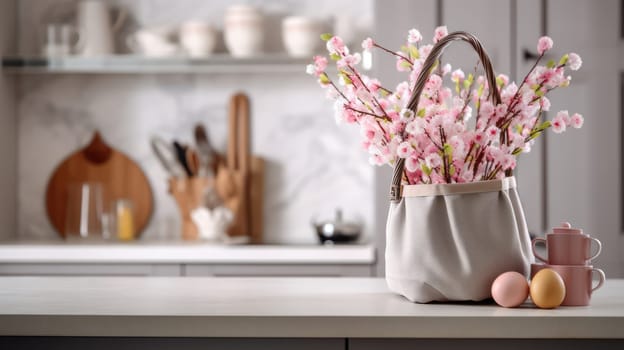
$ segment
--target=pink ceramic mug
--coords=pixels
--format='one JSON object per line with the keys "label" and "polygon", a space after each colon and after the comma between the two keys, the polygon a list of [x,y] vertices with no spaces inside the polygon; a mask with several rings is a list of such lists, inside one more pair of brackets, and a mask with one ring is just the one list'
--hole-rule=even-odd
{"label": "pink ceramic mug", "polygon": [[[603,285],[606,278],[604,272],[600,269],[592,267],[594,266],[564,265],[531,264],[531,279],[540,269],[549,268],[557,272],[562,278],[566,287],[566,294],[561,306],[584,306],[589,305],[592,293]],[[593,287],[593,275],[595,271],[599,276],[597,284]]]}
{"label": "pink ceramic mug", "polygon": [[[583,234],[553,233],[546,235],[546,239],[542,238],[535,238],[532,242],[532,249],[535,256],[540,261],[553,265],[586,265],[599,255],[601,251],[601,244],[599,240]],[[536,244],[543,243],[547,246],[548,257],[544,258],[536,252]],[[591,254],[592,242],[597,246],[595,253]]]}

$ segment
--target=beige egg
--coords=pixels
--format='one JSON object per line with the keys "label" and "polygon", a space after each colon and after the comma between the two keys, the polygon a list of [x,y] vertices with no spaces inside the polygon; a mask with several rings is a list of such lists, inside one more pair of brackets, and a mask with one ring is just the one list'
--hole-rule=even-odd
{"label": "beige egg", "polygon": [[549,268],[545,268],[536,273],[530,283],[530,295],[534,304],[541,308],[549,309],[558,307],[563,301],[566,294],[566,290],[564,282],[560,275],[555,271]]}

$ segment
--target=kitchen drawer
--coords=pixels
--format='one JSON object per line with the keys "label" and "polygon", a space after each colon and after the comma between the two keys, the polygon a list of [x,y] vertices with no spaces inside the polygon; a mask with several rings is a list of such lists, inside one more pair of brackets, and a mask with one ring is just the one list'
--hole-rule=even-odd
{"label": "kitchen drawer", "polygon": [[181,265],[177,264],[62,264],[20,263],[11,263],[7,264],[0,264],[0,275],[48,276],[181,276]]}
{"label": "kitchen drawer", "polygon": [[237,264],[219,265],[197,264],[187,264],[183,266],[183,276],[234,276],[241,277],[268,276],[302,276],[335,277],[369,277],[374,276],[374,265],[358,264],[317,264],[313,265],[281,264]]}

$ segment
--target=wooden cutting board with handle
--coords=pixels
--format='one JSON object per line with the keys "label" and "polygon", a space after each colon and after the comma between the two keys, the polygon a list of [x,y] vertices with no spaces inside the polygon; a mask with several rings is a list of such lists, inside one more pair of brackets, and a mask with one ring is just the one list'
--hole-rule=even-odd
{"label": "wooden cutting board with handle", "polygon": [[128,199],[132,201],[134,209],[134,221],[137,238],[147,225],[153,210],[153,198],[152,191],[146,176],[139,166],[127,156],[106,144],[97,130],[88,146],[70,155],[55,169],[48,183],[46,193],[46,206],[47,214],[53,226],[61,236],[65,236],[65,225],[69,185],[87,182],[100,182],[103,187],[105,212],[110,212],[113,202],[118,199]]}

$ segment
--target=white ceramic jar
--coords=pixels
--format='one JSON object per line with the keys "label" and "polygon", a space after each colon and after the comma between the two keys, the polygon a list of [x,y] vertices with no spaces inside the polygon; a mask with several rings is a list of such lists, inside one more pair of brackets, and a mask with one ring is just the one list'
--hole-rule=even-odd
{"label": "white ceramic jar", "polygon": [[178,35],[180,44],[185,52],[191,57],[198,58],[210,56],[215,48],[217,37],[215,29],[208,23],[202,21],[192,20],[184,23],[180,26]]}
{"label": "white ceramic jar", "polygon": [[233,57],[243,58],[256,56],[262,52],[264,37],[264,19],[262,14],[257,8],[247,5],[234,5],[227,8],[224,20],[224,38],[227,49]]}
{"label": "white ceramic jar", "polygon": [[320,41],[320,36],[322,33],[322,23],[318,20],[313,18],[301,16],[291,16],[283,19],[282,24],[282,38],[286,51],[290,56],[297,57],[308,57],[315,53],[319,46]]}

